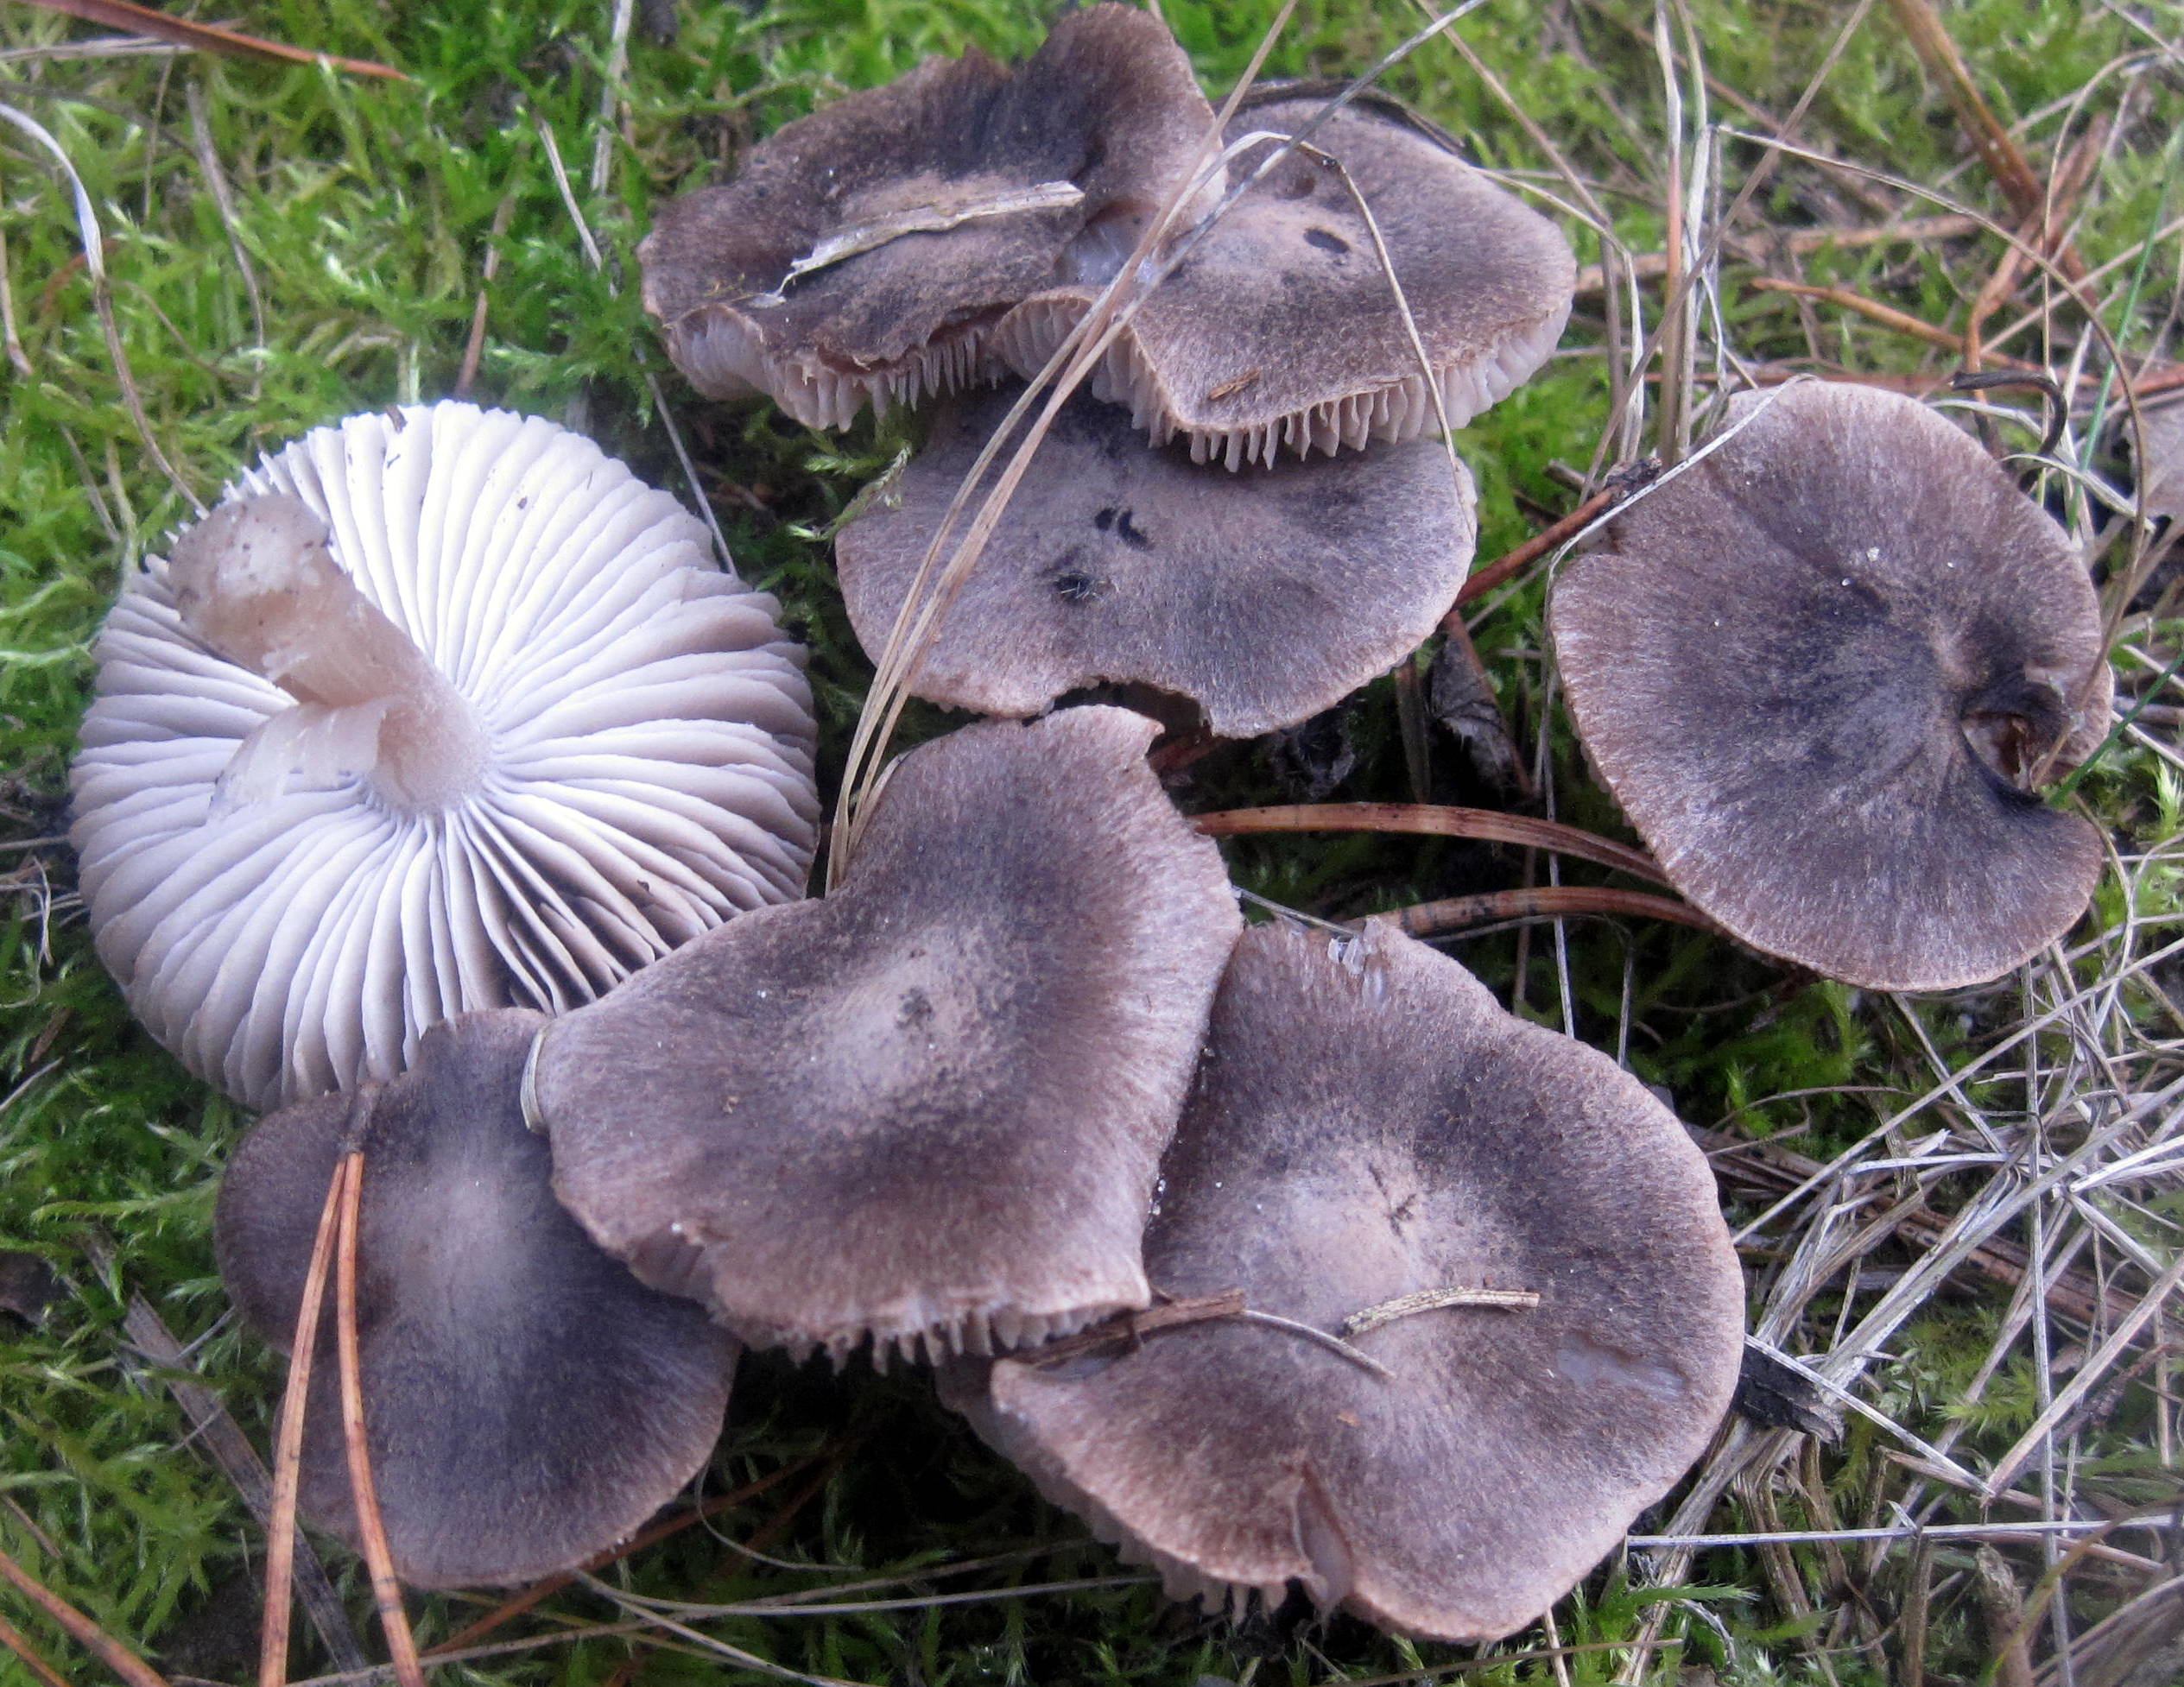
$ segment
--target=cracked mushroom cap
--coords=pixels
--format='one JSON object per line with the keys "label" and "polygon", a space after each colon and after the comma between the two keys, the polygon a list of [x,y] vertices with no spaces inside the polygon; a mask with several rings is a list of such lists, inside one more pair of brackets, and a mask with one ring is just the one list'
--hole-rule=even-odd
{"label": "cracked mushroom cap", "polygon": [[[1280,1602],[1289,1584],[1393,1632],[1447,1640],[1491,1640],[1533,1621],[1613,1547],[1630,1522],[1696,1459],[1731,1400],[1741,1350],[1742,1281],[1705,1159],[1680,1124],[1638,1082],[1592,1049],[1507,1014],[1461,966],[1381,924],[1346,944],[1284,926],[1256,926],[1240,940],[1213,1009],[1206,1056],[1168,1158],[1145,1254],[1155,1290],[1179,1298],[1240,1290],[1249,1308],[1308,1324],[1322,1339],[1231,1317],[1186,1324],[1043,1365],[1036,1353],[943,1372],[944,1393],[1048,1494],[1162,1573],[1171,1596]],[[1534,1291],[1530,1308],[1431,1304],[1432,1292],[1459,1288]],[[1325,1343],[1346,1333],[1353,1357]]]}
{"label": "cracked mushroom cap", "polygon": [[1748,944],[1822,974],[1871,989],[1938,990],[1993,980],[2063,933],[2086,908],[2104,862],[2099,834],[2083,818],[2047,807],[2029,787],[2089,755],[2107,730],[2111,690],[2098,606],[2084,564],[2063,533],[1971,439],[1918,402],[1872,388],[1816,382],[1735,400],[1727,423],[1744,431],[1617,516],[1600,548],[1567,568],[1554,591],[1550,623],[1577,727],[1594,764],[1679,892]]}
{"label": "cracked mushroom cap", "polygon": [[[1339,162],[1338,171],[1301,148],[1249,190],[1143,303],[1091,377],[1096,395],[1126,406],[1157,445],[1184,434],[1193,461],[1271,462],[1278,452],[1301,455],[1414,438],[1438,428],[1427,369],[1454,428],[1508,395],[1554,351],[1574,296],[1574,258],[1559,230],[1464,162],[1450,137],[1385,97],[1361,97],[1320,124],[1307,143]],[[1004,318],[994,345],[1020,374],[1037,371],[1098,295],[1097,286],[1079,283],[1036,294]],[[1255,133],[1293,135],[1319,113],[1337,85],[1272,85],[1248,98],[1226,130],[1231,144]],[[1426,354],[1424,369],[1344,171],[1372,213]],[[1275,142],[1245,149],[1229,167],[1238,180],[1249,176]]]}
{"label": "cracked mushroom cap", "polygon": [[801,650],[777,629],[775,602],[712,565],[706,528],[586,439],[539,419],[448,403],[360,416],[313,432],[249,472],[211,515],[129,580],[96,645],[100,675],[72,774],[82,885],[100,956],[151,1033],[194,1072],[257,1109],[402,1071],[427,1026],[472,1008],[573,1007],[737,911],[800,895],[816,836],[811,714]]}
{"label": "cracked mushroom cap", "polygon": [[885,87],[850,95],[784,127],[752,150],[735,180],[668,202],[640,249],[646,307],[664,325],[670,355],[702,393],[722,399],[768,392],[795,419],[813,426],[845,427],[868,400],[877,411],[990,377],[995,368],[984,348],[993,324],[1007,308],[1052,281],[1113,274],[1149,219],[1188,180],[1209,147],[1215,120],[1185,56],[1156,16],[1109,3],[1062,16],[1037,54],[1012,70],[973,50],[958,60],[931,60]]}
{"label": "cracked mushroom cap", "polygon": [[[284,1353],[292,1342],[321,1212],[338,1162],[353,1147],[365,1156],[357,1254],[359,1375],[374,1483],[398,1576],[415,1588],[515,1584],[569,1568],[627,1538],[703,1468],[720,1432],[737,1347],[696,1305],[649,1290],[593,1244],[554,1199],[548,1145],[525,1128],[518,1100],[524,1060],[543,1016],[521,1009],[465,1015],[425,1034],[415,1068],[388,1084],[307,1102],[269,1115],[238,1146],[220,1191],[217,1230],[221,1274],[245,1320]],[[358,1540],[341,1425],[332,1293],[326,1294],[307,1411],[301,1501],[305,1513],[353,1545]]]}
{"label": "cracked mushroom cap", "polygon": [[1125,710],[1088,706],[1031,723],[977,724],[921,747],[894,765],[845,883],[832,895],[744,918],[648,970],[600,1002],[556,1021],[540,1039],[529,1082],[532,1119],[552,1136],[560,1196],[600,1242],[655,1287],[701,1298],[744,1342],[845,1355],[870,1335],[877,1351],[989,1351],[1061,1333],[1147,1298],[1138,1247],[1161,1152],[1172,1132],[1214,986],[1239,922],[1218,853],[1174,812],[1144,761],[1154,723]]}
{"label": "cracked mushroom cap", "polygon": [[[1122,410],[1079,395],[1061,411],[987,547],[953,597],[912,679],[916,695],[990,714],[1029,716],[1069,691],[1103,682],[1138,683],[1196,700],[1219,736],[1252,737],[1311,717],[1391,667],[1428,637],[1459,589],[1474,550],[1474,496],[1469,474],[1436,441],[1412,440],[1338,464],[1286,461],[1246,480],[1192,465],[1181,447],[1151,448]],[[839,534],[836,553],[850,616],[868,654],[881,651],[951,499],[1014,394],[956,400],[889,498]]]}

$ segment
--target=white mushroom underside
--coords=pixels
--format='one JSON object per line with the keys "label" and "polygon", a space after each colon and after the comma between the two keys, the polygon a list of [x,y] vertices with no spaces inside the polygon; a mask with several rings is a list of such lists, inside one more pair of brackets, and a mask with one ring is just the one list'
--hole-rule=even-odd
{"label": "white mushroom underside", "polygon": [[195,1071],[254,1106],[274,1106],[403,1069],[425,1028],[461,1011],[513,1005],[556,1011],[579,1003],[736,911],[800,895],[815,833],[809,704],[799,654],[775,629],[773,602],[712,567],[704,527],[584,439],[536,419],[447,404],[319,429],[246,476],[231,496],[291,491],[330,521],[336,561],[480,711],[492,744],[482,788],[443,812],[413,817],[391,809],[355,778],[212,812],[214,785],[244,736],[294,700],[271,684],[197,646],[182,629],[158,558],[130,581],[99,640],[100,679],[73,774],[82,883],[101,954],[151,1032]]}

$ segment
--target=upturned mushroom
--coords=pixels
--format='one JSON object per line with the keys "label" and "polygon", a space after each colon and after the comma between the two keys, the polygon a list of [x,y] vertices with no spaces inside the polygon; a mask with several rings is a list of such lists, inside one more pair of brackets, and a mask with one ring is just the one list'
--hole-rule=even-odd
{"label": "upturned mushroom", "polygon": [[566,1009],[740,910],[800,895],[816,834],[812,721],[800,649],[776,628],[775,603],[712,565],[705,527],[584,439],[537,419],[447,404],[354,417],[310,434],[247,474],[215,512],[130,578],[98,641],[98,685],[73,773],[81,881],[99,952],[148,1028],[192,1070],[255,1108],[273,1106],[404,1069],[426,1027],[459,1011],[510,1005]]}
{"label": "upturned mushroom", "polygon": [[[720,1432],[737,1347],[695,1305],[649,1290],[594,1245],[553,1198],[548,1146],[525,1128],[518,1101],[522,1066],[542,1016],[503,1009],[460,1017],[424,1034],[415,1067],[390,1083],[304,1103],[263,1119],[237,1148],[220,1191],[218,1235],[221,1274],[246,1322],[283,1352],[293,1340],[321,1213],[338,1164],[352,1150],[364,1156],[357,1250],[358,1374],[373,1483],[397,1575],[416,1588],[515,1584],[572,1567],[628,1537],[702,1468]],[[306,1416],[301,1504],[306,1515],[355,1545],[359,1538],[343,1431],[332,1298],[320,1322]]]}
{"label": "upturned mushroom", "polygon": [[[1473,552],[1474,495],[1469,473],[1433,441],[1385,445],[1338,463],[1288,461],[1244,480],[1191,464],[1181,446],[1150,447],[1124,410],[1079,395],[1060,414],[977,563],[952,597],[910,682],[916,695],[994,715],[1029,716],[1068,692],[1103,682],[1140,685],[1194,700],[1219,736],[1248,737],[1305,721],[1393,666],[1428,637],[1460,587]],[[869,654],[881,652],[955,491],[1014,395],[1006,391],[953,401],[897,483],[837,537],[839,571],[852,623]]]}
{"label": "upturned mushroom", "polygon": [[1160,1573],[1171,1596],[1279,1602],[1289,1586],[1397,1633],[1451,1640],[1491,1640],[1534,1620],[1599,1559],[1699,1455],[1731,1399],[1741,1351],[1742,1281],[1705,1159],[1678,1122],[1637,1081],[1593,1050],[1506,1014],[1463,968],[1383,924],[1349,941],[1269,925],[1241,938],[1214,1007],[1204,1061],[1168,1156],[1145,1247],[1148,1276],[1171,1303],[1054,1348],[943,1371],[944,1393],[1048,1496]]}
{"label": "upturned mushroom", "polygon": [[2084,563],[2061,529],[1966,435],[1916,401],[1870,387],[1812,383],[1732,401],[1719,448],[1630,506],[1557,583],[1550,612],[1554,644],[1578,730],[1591,759],[1677,889],[1754,947],[1856,985],[1888,989],[1940,989],[1991,981],[2061,935],[2085,910],[2104,861],[2099,833],[2085,819],[2043,806],[2036,787],[2089,755],[2107,730],[2111,690],[2099,609]]}
{"label": "upturned mushroom", "polygon": [[[1560,231],[1465,163],[1451,138],[1392,99],[1365,94],[1319,123],[1308,142],[1245,192],[1198,243],[1145,296],[1091,377],[1095,395],[1125,405],[1157,445],[1183,434],[1193,460],[1238,464],[1416,438],[1441,426],[1459,426],[1517,387],[1553,351],[1572,306],[1575,262]],[[995,348],[1022,375],[1035,374],[1091,306],[1099,287],[1090,281],[1055,285],[1015,306],[995,333]],[[1229,143],[1269,136],[1237,155],[1231,174],[1247,179],[1280,139],[1299,133],[1317,117],[1336,85],[1274,84],[1249,95],[1226,130]]]}
{"label": "upturned mushroom", "polygon": [[646,307],[663,324],[670,355],[700,392],[723,399],[769,393],[794,418],[814,426],[845,427],[869,401],[876,412],[990,377],[996,369],[985,344],[1001,313],[1040,287],[1089,275],[1111,275],[1146,225],[1206,162],[1215,120],[1183,54],[1156,16],[1105,3],[1063,15],[1037,53],[1013,71],[974,49],[958,60],[931,60],[888,86],[850,95],[784,127],[752,150],[734,180],[668,203],[640,248]]}
{"label": "upturned mushroom", "polygon": [[1174,812],[1143,759],[1155,727],[1127,710],[1087,706],[1035,722],[978,724],[921,747],[892,767],[845,881],[827,898],[747,915],[643,972],[599,1002],[557,1020],[541,1035],[528,1087],[532,1121],[552,1136],[559,1195],[598,1241],[652,1286],[701,1299],[745,1343],[845,1355],[869,1336],[877,1354],[984,1352],[1044,1339],[1147,1298],[1138,1245],[1162,1150],[1172,1131],[1216,980],[1240,922],[1217,852]]}

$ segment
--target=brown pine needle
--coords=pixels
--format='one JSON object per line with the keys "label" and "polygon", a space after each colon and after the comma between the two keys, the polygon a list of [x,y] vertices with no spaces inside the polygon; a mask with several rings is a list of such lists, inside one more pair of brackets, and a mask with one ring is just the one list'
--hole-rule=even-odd
{"label": "brown pine needle", "polygon": [[[2045,188],[2016,142],[1979,92],[1963,59],[1930,0],[1890,0],[1890,4],[1923,64],[1936,79],[1980,157],[2020,221],[2042,218],[2047,195]],[[2073,281],[2084,279],[2085,267],[2078,254],[2066,243],[2056,254],[2057,265]]]}
{"label": "brown pine needle", "polygon": [[315,1358],[318,1329],[332,1254],[348,1163],[345,1159],[337,1166],[322,1209],[297,1317],[286,1387],[277,1420],[264,1585],[265,1597],[261,1639],[260,1687],[284,1687],[292,1613],[297,1507],[302,1442],[310,1379]]}
{"label": "brown pine needle", "polygon": [[1465,607],[1511,579],[1521,572],[1580,534],[1586,527],[1649,482],[1658,471],[1657,464],[1638,464],[1628,477],[1603,489],[1555,521],[1491,564],[1468,575],[1442,625],[1443,633],[1450,633]]}
{"label": "brown pine needle", "polygon": [[165,1679],[81,1612],[45,1588],[3,1551],[0,1550],[0,1578],[10,1583],[43,1612],[132,1687],[170,1687]]}
{"label": "brown pine needle", "polygon": [[136,35],[147,36],[185,47],[229,56],[301,65],[325,64],[348,73],[397,81],[411,80],[405,73],[377,63],[316,52],[184,18],[122,0],[22,0],[26,3]]}
{"label": "brown pine needle", "polygon": [[345,1159],[338,1180],[341,1197],[336,1273],[336,1334],[340,1376],[342,1420],[354,1508],[375,1600],[389,1645],[391,1662],[400,1687],[423,1687],[425,1678],[402,1604],[370,1469],[361,1387],[358,1334],[357,1325],[357,1256],[364,1157],[353,1150]]}
{"label": "brown pine needle", "polygon": [[1694,907],[1671,899],[1617,889],[1580,886],[1547,886],[1455,897],[1417,905],[1376,917],[1393,920],[1407,935],[1423,938],[1472,926],[1519,919],[1554,919],[1587,914],[1645,917],[1667,920],[1719,935],[1723,929]]}
{"label": "brown pine needle", "polygon": [[821,1452],[789,1464],[638,1532],[625,1543],[597,1554],[574,1571],[562,1572],[535,1583],[421,1655],[436,1661],[470,1647],[478,1640],[578,1581],[579,1573],[594,1573],[720,1512],[745,1502],[828,1458],[829,1455]]}
{"label": "brown pine needle", "polygon": [[1194,817],[1193,824],[1202,835],[1219,837],[1316,831],[1358,831],[1449,837],[1555,850],[1661,884],[1668,882],[1658,866],[1643,851],[1567,825],[1499,811],[1412,804],[1346,803],[1278,806],[1226,811]]}
{"label": "brown pine needle", "polygon": [[[1753,278],[1749,284],[1756,291],[1779,293],[1813,299],[1845,308],[1877,324],[1959,355],[1963,352],[1965,336],[1926,322],[1918,318],[1844,287],[1816,285],[1763,276]],[[2038,366],[1990,352],[1990,361],[2019,370],[2035,371]]]}
{"label": "brown pine needle", "polygon": [[70,1684],[49,1664],[22,1633],[3,1618],[0,1618],[0,1642],[21,1659],[27,1668],[47,1687],[70,1687]]}

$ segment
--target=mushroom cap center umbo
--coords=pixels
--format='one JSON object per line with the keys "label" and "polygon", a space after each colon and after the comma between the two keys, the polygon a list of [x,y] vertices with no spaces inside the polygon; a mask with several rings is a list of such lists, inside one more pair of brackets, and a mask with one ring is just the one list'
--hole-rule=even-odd
{"label": "mushroom cap center umbo", "polygon": [[2084,563],[2062,532],[1970,438],[1921,404],[1872,388],[1814,382],[1737,398],[1710,452],[1628,505],[1557,580],[1549,617],[1574,719],[1588,755],[1679,890],[1745,942],[1831,976],[1875,989],[1940,989],[1991,980],[2060,934],[2084,911],[2103,860],[2099,834],[2031,793],[2091,753],[2107,729],[2111,690],[2099,611]]}

